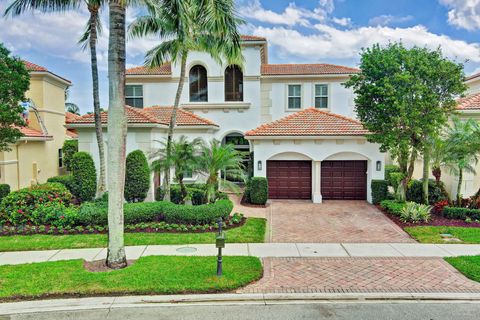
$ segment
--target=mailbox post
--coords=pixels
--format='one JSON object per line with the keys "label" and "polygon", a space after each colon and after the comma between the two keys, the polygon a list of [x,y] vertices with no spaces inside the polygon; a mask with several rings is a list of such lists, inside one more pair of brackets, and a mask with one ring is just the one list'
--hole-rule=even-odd
{"label": "mailbox post", "polygon": [[221,218],[219,218],[218,223],[219,228],[216,237],[216,248],[218,248],[217,265],[217,275],[218,277],[222,276],[222,250],[225,246],[225,242],[226,238],[225,234],[222,230],[222,227],[223,223]]}

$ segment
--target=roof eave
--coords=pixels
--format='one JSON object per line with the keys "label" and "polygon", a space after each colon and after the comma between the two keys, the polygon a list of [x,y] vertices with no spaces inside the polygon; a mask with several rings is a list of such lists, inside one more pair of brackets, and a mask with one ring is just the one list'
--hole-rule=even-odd
{"label": "roof eave", "polygon": [[326,74],[261,74],[261,78],[289,78],[296,77],[300,78],[309,77],[317,77],[334,78],[343,77],[347,78],[358,73],[339,73],[331,74],[333,73],[328,73]]}
{"label": "roof eave", "polygon": [[327,140],[332,139],[330,140],[339,139],[353,139],[366,138],[367,134],[360,134],[356,135],[302,135],[304,136],[298,135],[245,135],[246,140],[305,140],[317,140],[322,139]]}

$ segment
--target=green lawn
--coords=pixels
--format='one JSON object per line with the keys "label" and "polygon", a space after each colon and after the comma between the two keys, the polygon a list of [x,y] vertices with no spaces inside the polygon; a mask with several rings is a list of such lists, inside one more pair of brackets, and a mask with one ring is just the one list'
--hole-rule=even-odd
{"label": "green lawn", "polygon": [[448,243],[441,238],[440,234],[444,234],[446,233],[451,234],[455,237],[463,241],[463,243],[474,244],[480,243],[480,228],[451,227],[435,226],[428,227],[423,226],[419,227],[406,227],[405,231],[418,241],[422,243]]}
{"label": "green lawn", "polygon": [[127,294],[131,295],[152,294],[173,294],[219,292],[232,290],[243,286],[262,277],[262,267],[259,259],[255,257],[224,257],[223,262],[224,275],[220,278],[216,277],[216,257],[149,256],[140,258],[132,265],[124,269],[107,272],[88,272],[83,266],[83,260],[74,260],[17,265],[0,266],[0,300],[43,298],[63,296],[86,296]]}
{"label": "green lawn", "polygon": [[475,281],[480,282],[480,256],[462,256],[458,257],[449,257],[444,259],[467,277]]}
{"label": "green lawn", "polygon": [[[38,235],[16,236],[4,236],[0,237],[0,252],[7,251],[42,250],[53,249],[87,248],[104,247],[107,245],[107,234],[83,234],[81,235]],[[215,243],[215,232],[208,233],[125,233],[125,245],[129,246],[136,245],[188,244]],[[237,228],[226,230],[227,242],[233,243],[264,242],[266,224],[266,220],[261,218],[248,218],[246,222],[243,226]]]}

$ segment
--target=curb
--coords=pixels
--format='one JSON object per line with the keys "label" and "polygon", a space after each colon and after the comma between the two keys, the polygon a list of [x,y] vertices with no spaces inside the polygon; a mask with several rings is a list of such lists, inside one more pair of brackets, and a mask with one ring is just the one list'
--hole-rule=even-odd
{"label": "curb", "polygon": [[141,296],[103,297],[26,301],[7,303],[0,303],[0,315],[6,315],[68,311],[103,309],[145,307],[162,307],[202,305],[225,305],[258,304],[263,305],[286,304],[329,303],[364,303],[413,302],[440,302],[444,303],[451,302],[463,302],[480,303],[480,293],[291,293],[285,294],[269,293],[261,294],[215,294],[193,295],[175,295]]}

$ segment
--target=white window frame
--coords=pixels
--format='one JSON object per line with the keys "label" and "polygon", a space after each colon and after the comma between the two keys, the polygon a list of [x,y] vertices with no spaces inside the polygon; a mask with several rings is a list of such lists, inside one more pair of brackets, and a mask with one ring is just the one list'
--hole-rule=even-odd
{"label": "white window frame", "polygon": [[[142,100],[142,110],[145,106],[145,94],[144,89],[145,89],[143,84],[139,83],[127,83],[125,86],[125,100],[128,99],[136,99],[141,98]],[[126,87],[128,86],[138,86],[142,87],[142,95],[140,96],[127,96],[126,91]],[[135,106],[130,106],[133,107]]]}
{"label": "white window frame", "polygon": [[[286,103],[285,110],[288,111],[294,111],[292,112],[298,111],[303,109],[303,87],[302,83],[289,83],[287,84],[286,85]],[[290,108],[289,105],[289,98],[292,97],[298,97],[296,96],[290,96],[289,93],[289,86],[300,86],[300,97],[299,95],[300,101],[300,108]]]}
{"label": "white window frame", "polygon": [[[314,83],[313,86],[312,90],[313,96],[313,106],[315,109],[324,110],[329,110],[330,108],[330,85],[326,83]],[[316,105],[316,98],[318,97],[326,97],[327,99],[327,107],[325,108],[317,108]],[[317,85],[321,85],[326,86],[327,90],[327,95],[325,96],[317,96],[316,93],[316,87]]]}

